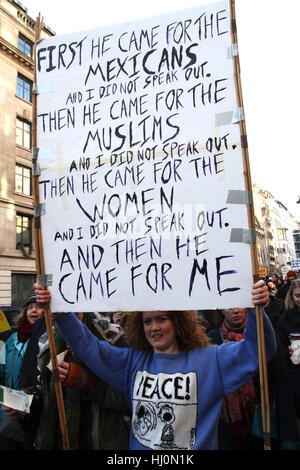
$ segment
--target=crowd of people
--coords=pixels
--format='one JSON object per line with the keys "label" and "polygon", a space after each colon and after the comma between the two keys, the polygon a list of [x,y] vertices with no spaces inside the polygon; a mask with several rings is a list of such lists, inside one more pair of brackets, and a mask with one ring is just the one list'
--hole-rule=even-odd
{"label": "crowd of people", "polygon": [[[254,309],[232,308],[214,312],[190,311],[172,311],[63,313],[51,314],[58,364],[58,372],[62,387],[70,449],[75,450],[209,450],[256,450],[265,448],[261,424],[261,406],[256,318]],[[0,384],[17,390],[21,390],[33,396],[29,414],[4,405],[0,408],[0,450],[57,450],[63,448],[63,444],[48,337],[43,309],[51,300],[50,291],[35,283],[33,292],[25,303],[16,327],[5,341],[6,360],[0,366]],[[252,305],[263,307],[265,340],[270,404],[272,449],[300,450],[300,279],[296,271],[288,271],[285,281],[278,275],[260,280],[252,286]]]}

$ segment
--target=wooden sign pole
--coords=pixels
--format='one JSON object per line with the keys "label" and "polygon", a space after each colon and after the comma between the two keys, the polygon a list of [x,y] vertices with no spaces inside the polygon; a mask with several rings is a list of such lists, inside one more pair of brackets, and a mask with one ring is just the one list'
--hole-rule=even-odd
{"label": "wooden sign pole", "polygon": [[[44,309],[44,314],[49,342],[51,358],[53,369],[53,377],[56,395],[63,445],[63,450],[70,450],[69,440],[66,422],[66,418],[63,398],[61,382],[59,378],[58,365],[56,353],[56,349],[52,323],[50,307],[49,306]],[[40,219],[38,215],[35,219],[35,246],[36,270],[38,275],[45,274],[41,228]],[[33,94],[33,134],[32,145],[33,149],[37,149],[37,90],[35,90]],[[36,172],[37,164],[36,157],[33,157],[33,185],[34,206],[37,207],[40,199],[39,194],[39,185],[37,171]],[[36,28],[35,47],[41,35],[42,22],[39,14],[36,23]],[[36,58],[35,60],[34,81],[36,86]]]}
{"label": "wooden sign pole", "polygon": [[[257,305],[255,309],[256,314],[258,341],[259,367],[262,413],[262,420],[264,436],[264,450],[271,450],[270,413],[268,383],[266,357],[264,336],[263,313],[263,308]],[[240,122],[240,128],[244,168],[245,183],[247,191],[252,191],[252,186],[246,132],[245,120],[243,118]],[[240,67],[238,55],[233,56],[235,76],[235,82],[237,94],[237,102],[238,108],[243,108],[243,103],[241,82],[240,75]],[[231,20],[232,44],[237,45],[237,32],[236,25],[235,0],[230,0]],[[259,279],[257,254],[255,240],[251,244],[251,252],[254,283]],[[249,228],[255,230],[255,221],[253,204],[247,204],[248,212]]]}

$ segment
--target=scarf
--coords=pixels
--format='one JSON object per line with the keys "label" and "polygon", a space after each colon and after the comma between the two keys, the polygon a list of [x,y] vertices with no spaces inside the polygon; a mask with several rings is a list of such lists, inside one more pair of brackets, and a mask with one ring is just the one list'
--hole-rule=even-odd
{"label": "scarf", "polygon": [[[235,437],[240,438],[245,437],[251,426],[255,410],[256,400],[255,388],[252,380],[249,380],[247,383],[231,394],[225,397],[222,403],[221,418],[230,428]],[[227,325],[223,322],[221,326],[221,331],[224,338],[224,343],[233,341],[237,342],[241,341],[244,337],[243,331],[229,329]]]}
{"label": "scarf", "polygon": [[18,342],[24,343],[31,337],[33,326],[33,324],[31,324],[27,321],[23,320],[18,324],[17,331]]}

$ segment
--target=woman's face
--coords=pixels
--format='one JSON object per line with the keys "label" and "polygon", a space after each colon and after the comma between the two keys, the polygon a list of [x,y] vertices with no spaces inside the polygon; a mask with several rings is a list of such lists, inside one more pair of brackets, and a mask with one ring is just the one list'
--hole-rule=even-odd
{"label": "woman's face", "polygon": [[143,312],[143,323],[145,336],[150,345],[152,346],[155,353],[164,353],[175,354],[180,351],[178,345],[175,332],[174,326],[172,320],[167,312],[159,311],[151,311],[147,312]]}
{"label": "woman's face", "polygon": [[32,303],[28,305],[27,310],[27,319],[30,324],[34,324],[36,320],[37,320],[42,317],[43,312],[43,308],[39,307],[38,304],[34,303]]}
{"label": "woman's face", "polygon": [[292,294],[294,302],[297,307],[300,307],[300,287],[294,289]]}
{"label": "woman's face", "polygon": [[233,308],[231,309],[224,309],[223,311],[226,321],[228,325],[234,328],[238,328],[245,324],[246,316],[246,309],[237,308]]}

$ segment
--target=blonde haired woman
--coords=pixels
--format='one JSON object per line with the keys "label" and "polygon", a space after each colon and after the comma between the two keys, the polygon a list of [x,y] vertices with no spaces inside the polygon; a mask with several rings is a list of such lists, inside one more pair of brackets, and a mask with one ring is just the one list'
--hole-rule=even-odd
{"label": "blonde haired woman", "polygon": [[292,382],[294,394],[297,418],[300,431],[300,362],[297,357],[297,353],[295,354],[291,346],[291,335],[298,333],[300,338],[300,279],[296,279],[291,282],[290,287],[285,299],[285,309],[279,320],[277,328],[280,340],[285,351],[288,367]]}

